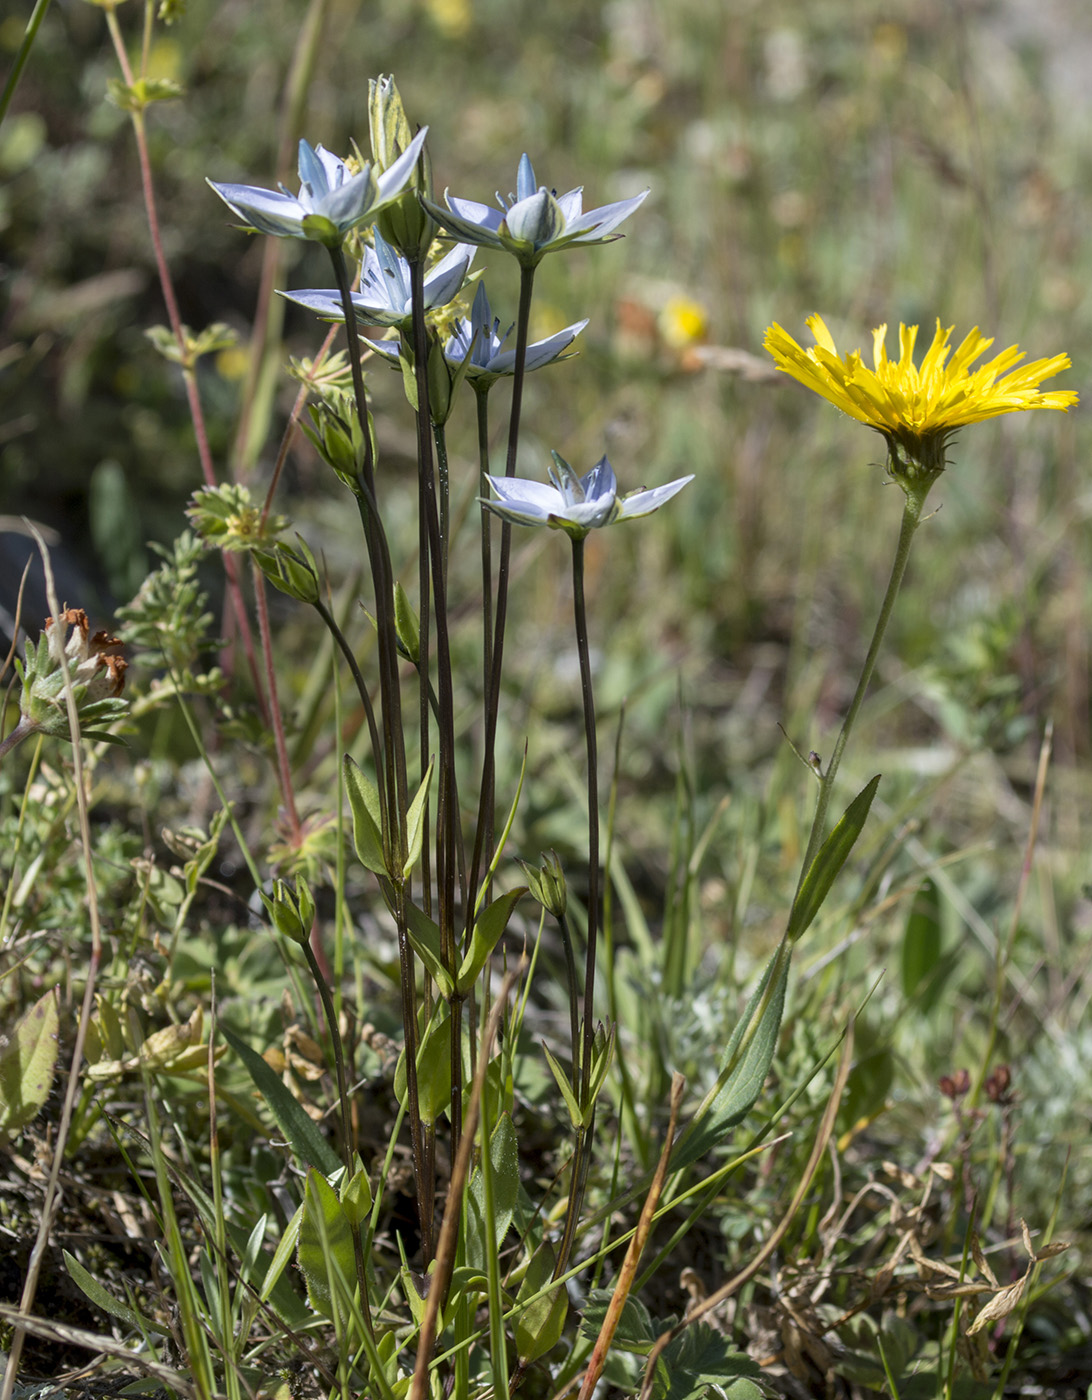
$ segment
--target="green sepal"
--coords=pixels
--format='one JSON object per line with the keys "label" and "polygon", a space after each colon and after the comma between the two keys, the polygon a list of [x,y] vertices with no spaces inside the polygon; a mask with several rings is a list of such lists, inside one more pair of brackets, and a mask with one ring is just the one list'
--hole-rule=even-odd
{"label": "green sepal", "polygon": [[277,932],[302,946],[308,942],[315,918],[316,906],[306,880],[301,876],[297,876],[294,897],[284,880],[278,879],[274,882],[272,896],[260,892],[261,899]]}
{"label": "green sepal", "polygon": [[797,941],[810,925],[818,913],[835,879],[848,857],[865,823],[881,777],[877,774],[857,796],[849,806],[838,823],[826,839],[803,880],[789,916],[787,936],[791,943]]}
{"label": "green sepal", "polygon": [[330,249],[340,249],[344,241],[344,236],[335,223],[324,215],[305,214],[301,220],[301,229],[305,237],[318,242]]}
{"label": "green sepal", "polygon": [[320,576],[314,556],[304,540],[298,534],[299,551],[278,540],[272,550],[254,549],[253,555],[267,580],[280,591],[302,602],[314,605],[321,600]]}

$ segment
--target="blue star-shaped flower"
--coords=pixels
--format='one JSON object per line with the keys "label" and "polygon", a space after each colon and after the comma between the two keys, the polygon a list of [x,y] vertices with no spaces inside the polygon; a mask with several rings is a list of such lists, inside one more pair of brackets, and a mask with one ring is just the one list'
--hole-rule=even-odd
{"label": "blue star-shaped flower", "polygon": [[[409,263],[395,252],[376,229],[374,237],[375,247],[365,247],[359,290],[352,294],[352,301],[359,320],[365,324],[390,327],[407,325],[412,315]],[[446,305],[462,289],[469,266],[478,250],[464,245],[457,245],[429,270],[424,279],[424,304],[426,310]],[[338,289],[313,289],[280,294],[312,310],[325,320],[344,322],[344,313]]]}
{"label": "blue star-shaped flower", "polygon": [[495,496],[480,503],[508,522],[526,526],[544,525],[565,531],[572,539],[583,539],[592,530],[620,521],[649,515],[676,494],[693,478],[692,474],[656,488],[632,492],[622,498],[618,498],[616,477],[606,455],[583,477],[578,477],[565,460],[553,451],[554,466],[549,471],[552,486],[521,478],[486,476]]}
{"label": "blue star-shaped flower", "polygon": [[[482,385],[492,384],[498,377],[515,374],[515,349],[503,349],[512,329],[501,334],[499,319],[493,317],[484,283],[479,283],[469,319],[460,317],[443,349],[444,358],[452,368],[465,369],[466,377]],[[525,371],[532,371],[564,358],[564,352],[588,323],[587,318],[527,347]],[[371,348],[392,362],[400,360],[400,349],[395,341],[374,342]]]}
{"label": "blue star-shaped flower", "polygon": [[534,267],[546,254],[569,246],[604,243],[620,236],[613,232],[647,197],[647,189],[638,196],[583,213],[581,186],[559,197],[544,186],[536,187],[535,174],[529,157],[524,153],[519,164],[516,194],[506,200],[498,194],[499,209],[444,193],[447,209],[421,198],[426,209],[448,232],[466,242],[508,250],[525,266]]}
{"label": "blue star-shaped flower", "polygon": [[348,233],[366,220],[374,217],[401,193],[411,175],[427,133],[427,127],[420,132],[401,157],[378,175],[370,162],[353,176],[344,161],[321,147],[313,148],[304,140],[300,140],[298,169],[301,186],[298,196],[292,196],[282,185],[278,192],[240,184],[207,182],[247,226],[272,236],[305,238],[332,248],[340,247]]}

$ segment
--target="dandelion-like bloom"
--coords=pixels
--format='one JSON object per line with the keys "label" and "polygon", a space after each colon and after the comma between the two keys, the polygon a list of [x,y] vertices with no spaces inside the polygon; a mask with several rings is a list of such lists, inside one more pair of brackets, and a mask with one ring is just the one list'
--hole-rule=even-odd
{"label": "dandelion-like bloom", "polygon": [[769,328],[764,343],[778,367],[858,421],[882,433],[889,445],[891,474],[901,481],[932,480],[944,469],[947,440],[958,428],[1004,414],[1035,409],[1066,410],[1079,399],[1075,391],[1040,391],[1041,382],[1071,366],[1065,353],[1023,364],[1024,355],[1015,344],[974,369],[974,365],[994,342],[974,328],[953,352],[949,342],[952,328],[943,329],[938,321],[935,335],[919,366],[912,359],[919,327],[899,325],[900,356],[896,362],[886,356],[886,324],[873,333],[873,368],[866,367],[859,350],[841,357],[821,316],[814,315],[806,321],[818,344],[805,351],[778,323]]}

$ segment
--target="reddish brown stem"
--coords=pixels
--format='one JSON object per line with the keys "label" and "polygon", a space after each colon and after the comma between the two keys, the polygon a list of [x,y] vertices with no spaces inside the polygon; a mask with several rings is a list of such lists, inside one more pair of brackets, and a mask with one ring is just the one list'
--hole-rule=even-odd
{"label": "reddish brown stem", "polygon": [[[161,289],[172,333],[178,347],[186,394],[201,468],[206,485],[213,488],[217,483],[195,374],[188,360],[186,338],[162,242],[146,136],[143,110],[137,109],[131,113],[147,219]],[[253,681],[257,701],[264,723],[271,720],[261,682],[259,669],[236,561],[227,555],[223,555],[225,572],[239,631],[239,636]],[[134,77],[114,10],[108,6],[105,11],[108,27],[125,83],[132,89]]]}

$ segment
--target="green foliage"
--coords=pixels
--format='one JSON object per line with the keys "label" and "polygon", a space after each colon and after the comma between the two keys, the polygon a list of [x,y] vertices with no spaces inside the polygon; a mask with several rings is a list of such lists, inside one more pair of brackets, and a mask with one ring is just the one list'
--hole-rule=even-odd
{"label": "green foliage", "polygon": [[0,1133],[17,1133],[33,1121],[44,1107],[55,1078],[58,1049],[58,1007],[56,993],[51,991],[43,995],[23,1016],[7,1044],[0,1048]]}
{"label": "green foliage", "polygon": [[[512,1355],[528,1396],[578,1384],[664,1136],[666,1086],[677,1067],[690,1082],[668,1184],[604,1374],[619,1394],[637,1395],[650,1349],[685,1305],[746,1268],[782,1222],[811,1152],[843,1026],[855,1018],[855,1056],[832,1142],[775,1252],[714,1319],[684,1327],[650,1377],[657,1400],[801,1389],[958,1398],[1044,1388],[1089,1339],[1081,1277],[1014,1249],[1022,1213],[1045,1249],[1058,1234],[1084,1248],[1092,1049],[1080,1016],[1088,1001],[1087,540],[1073,525],[1084,419],[974,427],[955,442],[841,775],[853,800],[790,900],[806,841],[813,786],[778,735],[829,752],[888,562],[882,444],[775,382],[756,357],[764,326],[820,308],[847,344],[881,321],[957,322],[1088,363],[1085,135],[1047,30],[1017,45],[993,15],[866,4],[851,27],[837,4],[742,7],[727,30],[710,6],[382,0],[368,11],[368,53],[400,75],[369,87],[370,145],[360,120],[359,14],[316,5],[302,37],[293,7],[165,3],[153,24],[129,5],[115,14],[135,73],[114,76],[100,12],[88,7],[0,37],[23,73],[0,137],[9,350],[0,352],[4,499],[62,534],[55,553],[121,597],[127,698],[83,719],[87,828],[81,827],[69,746],[23,744],[0,767],[0,1123],[12,1138],[0,1220],[20,1270],[36,1235],[42,1164],[62,1150],[63,1289],[45,1256],[35,1315],[115,1336],[94,1383],[229,1396],[404,1396],[430,1303],[443,1292],[430,1388],[473,1400],[505,1389]],[[277,161],[302,133],[345,155],[351,133],[386,167],[427,120],[432,154],[413,179],[491,200],[526,146],[547,189],[585,185],[594,204],[654,187],[645,212],[614,248],[548,259],[535,285],[530,337],[590,315],[580,358],[525,384],[517,473],[540,478],[554,447],[585,469],[608,447],[626,487],[697,474],[671,514],[587,548],[586,586],[604,797],[601,956],[590,981],[594,1052],[585,1096],[578,1053],[588,895],[588,780],[562,543],[513,535],[504,677],[493,695],[483,667],[480,470],[504,470],[506,390],[475,401],[457,377],[429,381],[443,446],[442,577],[420,587],[412,366],[368,368],[362,415],[345,351],[320,356],[320,331],[269,293],[331,280],[315,248],[248,245],[211,201],[203,177],[297,183]],[[188,327],[166,326],[130,117],[144,127],[165,255]],[[235,599],[214,549],[247,551],[265,577],[279,722],[271,706],[249,568]],[[463,1133],[468,1149],[449,1287],[419,1242],[431,1203],[434,1252]],[[384,212],[383,233],[423,256],[431,223],[412,196]],[[503,331],[516,315],[519,274],[493,255],[486,270]],[[477,808],[487,755],[509,817],[500,840]],[[85,1365],[28,1337],[19,1375]],[[76,1085],[65,1077],[89,975],[86,1064]],[[390,570],[375,572],[358,527],[381,521]],[[1039,802],[1034,749],[1050,715],[1056,745]],[[445,591],[450,693],[437,680],[439,584]],[[571,1210],[573,1294],[553,1276]],[[485,1055],[484,1129],[473,1123],[472,1074]],[[510,886],[517,851],[545,921]],[[125,753],[102,750],[123,713],[134,722]],[[42,672],[44,641],[30,641],[25,678]],[[489,1049],[481,1033],[499,997],[504,1011]],[[133,1221],[157,1253],[123,1247]],[[318,602],[338,621],[342,642],[319,628]],[[315,400],[288,427],[298,384]],[[49,735],[69,732],[54,690]],[[404,1041],[418,1038],[412,1094]]]}

